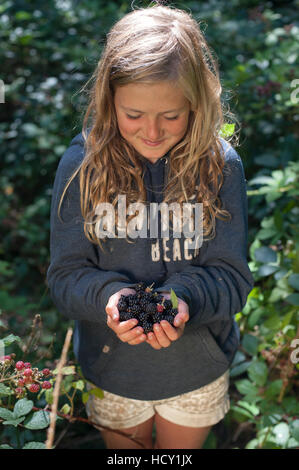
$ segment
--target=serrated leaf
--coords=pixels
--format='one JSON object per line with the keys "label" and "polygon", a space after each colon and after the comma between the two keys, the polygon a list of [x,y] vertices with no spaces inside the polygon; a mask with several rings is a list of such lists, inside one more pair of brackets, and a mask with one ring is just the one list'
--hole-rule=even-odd
{"label": "serrated leaf", "polygon": [[70,405],[66,404],[64,404],[61,409],[60,408],[61,413],[66,414],[68,414],[71,409]]}
{"label": "serrated leaf", "polygon": [[85,392],[83,393],[82,394],[82,401],[84,405],[86,404],[89,398],[89,392]]}
{"label": "serrated leaf", "polygon": [[290,430],[291,436],[299,442],[299,419],[297,419],[293,421],[292,422],[290,425]]}
{"label": "serrated leaf", "polygon": [[245,379],[238,381],[235,384],[239,392],[243,395],[257,395],[258,391],[257,387],[251,382],[249,380]]}
{"label": "serrated leaf", "polygon": [[94,395],[98,398],[102,399],[104,398],[104,394],[103,390],[97,387],[98,388],[94,388],[89,391],[89,393]]}
{"label": "serrated leaf", "polygon": [[0,397],[3,396],[8,396],[14,394],[14,393],[10,388],[6,386],[2,383],[0,383]]}
{"label": "serrated leaf", "polygon": [[5,408],[1,407],[0,410],[0,418],[7,420],[13,419],[14,417],[14,416],[13,412]]}
{"label": "serrated leaf", "polygon": [[[62,374],[65,375],[70,375],[75,374],[75,366],[67,366],[62,368]],[[53,374],[56,375],[58,374],[58,370],[57,368],[53,370]]]}
{"label": "serrated leaf", "polygon": [[2,444],[4,445],[0,445],[0,449],[13,449],[13,447],[12,447],[7,444]]}
{"label": "serrated leaf", "polygon": [[273,433],[275,437],[275,440],[276,444],[284,446],[289,438],[289,426],[285,423],[278,423],[273,429]]}
{"label": "serrated leaf", "polygon": [[5,421],[4,420],[2,424],[5,425],[12,425],[16,427],[23,421],[24,421],[25,417],[24,416],[16,419],[14,419]]}
{"label": "serrated leaf", "polygon": [[173,289],[171,287],[170,294],[170,299],[172,303],[172,307],[174,308],[178,308],[178,299]]}
{"label": "serrated leaf", "polygon": [[49,412],[46,412],[42,410],[35,412],[31,416],[27,418],[24,424],[24,426],[28,429],[34,430],[37,429],[43,429],[49,426],[50,422]]}
{"label": "serrated leaf", "polygon": [[266,382],[268,374],[268,369],[265,363],[261,362],[262,361],[258,361],[256,362],[252,362],[248,368],[248,374],[250,379],[259,386],[264,386]]}
{"label": "serrated leaf", "polygon": [[45,449],[45,443],[41,442],[38,442],[32,441],[25,444],[22,449]]}
{"label": "serrated leaf", "polygon": [[13,412],[14,418],[18,418],[27,414],[31,411],[33,407],[33,403],[32,401],[27,399],[28,398],[24,398],[17,401],[14,407],[14,411]]}
{"label": "serrated leaf", "polygon": [[78,390],[82,390],[81,391],[83,390],[85,385],[84,386],[84,382],[83,380],[79,380],[77,381],[72,383],[73,388],[74,388]]}
{"label": "serrated leaf", "polygon": [[13,342],[18,341],[18,342],[21,341],[21,338],[12,334],[9,335],[2,339],[2,340],[4,343],[5,347],[6,347],[10,346]]}

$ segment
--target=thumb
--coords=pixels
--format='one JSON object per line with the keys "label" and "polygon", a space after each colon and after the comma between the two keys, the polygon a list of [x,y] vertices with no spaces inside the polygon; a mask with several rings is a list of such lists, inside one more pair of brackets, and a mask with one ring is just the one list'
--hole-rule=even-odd
{"label": "thumb", "polygon": [[118,320],[119,316],[119,314],[116,304],[117,306],[119,296],[116,293],[109,298],[106,308],[106,313],[114,320]]}

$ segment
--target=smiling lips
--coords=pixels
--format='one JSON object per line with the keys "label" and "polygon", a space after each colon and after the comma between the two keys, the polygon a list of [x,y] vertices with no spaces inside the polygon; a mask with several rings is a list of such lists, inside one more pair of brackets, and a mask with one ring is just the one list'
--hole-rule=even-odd
{"label": "smiling lips", "polygon": [[163,140],[161,141],[153,142],[143,139],[142,140],[146,145],[151,146],[153,147],[158,146],[163,142]]}

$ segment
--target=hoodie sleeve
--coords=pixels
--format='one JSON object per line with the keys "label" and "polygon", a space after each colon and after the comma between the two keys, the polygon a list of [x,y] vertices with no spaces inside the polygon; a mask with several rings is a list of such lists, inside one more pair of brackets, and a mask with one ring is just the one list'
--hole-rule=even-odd
{"label": "hoodie sleeve", "polygon": [[54,182],[51,205],[50,252],[50,263],[47,273],[47,280],[52,300],[61,314],[70,319],[77,320],[85,320],[93,322],[106,322],[106,315],[105,308],[110,296],[125,287],[135,286],[126,275],[111,271],[99,270],[99,251],[96,246],[87,239],[84,233],[80,202],[79,179],[78,175],[73,180],[65,194],[59,215],[63,222],[59,218],[57,212],[60,199],[68,179],[81,162],[83,158],[83,146],[78,139],[74,138],[71,144],[62,157],[59,163]]}
{"label": "hoodie sleeve", "polygon": [[157,291],[168,291],[172,288],[178,297],[182,298],[189,306],[190,319],[194,317],[194,321],[201,325],[220,320],[225,321],[230,320],[232,316],[242,310],[246,303],[247,297],[253,287],[253,279],[247,263],[247,232],[248,228],[246,182],[242,162],[236,151],[230,146],[229,150],[226,155],[226,160],[224,176],[224,181],[219,194],[224,207],[232,215],[229,221],[216,220],[216,238],[202,243],[198,256],[194,258],[190,265],[181,271],[171,275]]}

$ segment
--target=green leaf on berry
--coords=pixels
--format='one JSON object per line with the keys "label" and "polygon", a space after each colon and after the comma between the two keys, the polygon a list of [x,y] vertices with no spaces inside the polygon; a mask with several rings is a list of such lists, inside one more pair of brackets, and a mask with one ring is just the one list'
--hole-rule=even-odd
{"label": "green leaf on berry", "polygon": [[174,308],[178,308],[178,299],[173,289],[171,287],[170,299],[171,297],[172,307]]}
{"label": "green leaf on berry", "polygon": [[14,418],[18,418],[27,414],[31,411],[33,407],[33,403],[32,401],[27,399],[28,398],[24,398],[19,400],[15,403],[13,414]]}
{"label": "green leaf on berry", "polygon": [[2,425],[12,425],[16,427],[23,421],[24,421],[25,417],[24,416],[20,417],[21,418],[5,421],[3,421]]}
{"label": "green leaf on berry", "polygon": [[34,412],[32,415],[27,418],[24,424],[24,426],[28,429],[34,430],[37,429],[43,429],[49,426],[50,422],[49,413],[42,410],[40,411]]}
{"label": "green leaf on berry", "polygon": [[13,412],[5,408],[0,408],[0,418],[7,420],[13,419],[14,417],[14,416]]}

